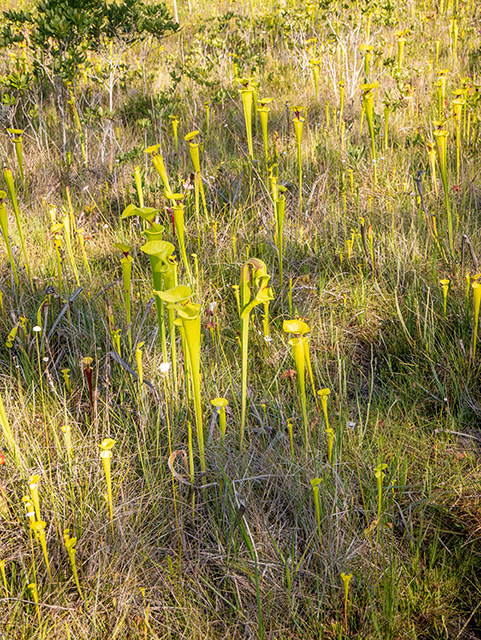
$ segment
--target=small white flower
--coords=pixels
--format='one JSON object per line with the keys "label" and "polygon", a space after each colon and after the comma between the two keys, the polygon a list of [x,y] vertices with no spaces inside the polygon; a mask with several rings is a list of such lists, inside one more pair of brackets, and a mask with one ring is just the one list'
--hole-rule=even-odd
{"label": "small white flower", "polygon": [[265,336],[264,338],[267,343],[268,343],[272,342],[272,338],[269,334],[268,336]]}
{"label": "small white flower", "polygon": [[48,362],[49,360],[49,359],[46,355],[43,359],[44,362]]}
{"label": "small white flower", "polygon": [[109,227],[109,225],[108,224],[104,224],[103,228],[106,229],[110,228]]}
{"label": "small white flower", "polygon": [[39,325],[33,327],[33,331],[37,333],[42,331],[40,330],[42,330],[40,326],[37,326]]}
{"label": "small white flower", "polygon": [[171,368],[171,363],[167,362],[163,362],[159,367],[159,370],[161,374],[165,374],[168,373]]}

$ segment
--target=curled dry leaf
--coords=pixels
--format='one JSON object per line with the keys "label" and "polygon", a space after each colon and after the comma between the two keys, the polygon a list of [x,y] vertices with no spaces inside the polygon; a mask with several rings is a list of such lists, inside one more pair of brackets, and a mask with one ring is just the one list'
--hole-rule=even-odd
{"label": "curled dry leaf", "polygon": [[[190,486],[191,484],[189,477],[189,468],[187,452],[184,450],[176,450],[169,456],[168,460],[168,464],[169,468],[175,479],[179,480],[182,483]],[[187,477],[177,472],[174,467],[175,461],[177,457],[181,457],[182,461]]]}

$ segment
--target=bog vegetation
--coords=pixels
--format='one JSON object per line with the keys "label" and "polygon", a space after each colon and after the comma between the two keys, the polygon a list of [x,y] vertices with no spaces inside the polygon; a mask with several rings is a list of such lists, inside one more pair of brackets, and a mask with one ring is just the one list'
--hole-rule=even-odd
{"label": "bog vegetation", "polygon": [[481,299],[480,82],[480,5],[474,0],[322,0],[178,1],[167,6],[147,1],[38,0],[35,4],[3,0],[0,28],[0,246],[0,638],[99,639],[171,638],[472,639],[481,637],[480,469],[481,369],[478,328]]}

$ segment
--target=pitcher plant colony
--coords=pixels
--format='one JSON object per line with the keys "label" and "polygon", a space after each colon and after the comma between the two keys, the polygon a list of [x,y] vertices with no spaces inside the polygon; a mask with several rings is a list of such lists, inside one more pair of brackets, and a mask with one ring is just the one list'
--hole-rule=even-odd
{"label": "pitcher plant colony", "polygon": [[480,473],[481,361],[477,346],[481,303],[480,231],[481,9],[476,1],[440,0],[265,0],[185,2],[1,1],[0,30],[0,526],[0,629],[6,638],[320,638],[327,639],[476,638],[481,631]]}

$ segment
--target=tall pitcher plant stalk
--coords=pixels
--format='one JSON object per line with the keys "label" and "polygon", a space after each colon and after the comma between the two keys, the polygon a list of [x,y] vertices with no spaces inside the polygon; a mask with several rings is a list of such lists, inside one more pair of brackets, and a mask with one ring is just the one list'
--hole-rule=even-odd
{"label": "tall pitcher plant stalk", "polygon": [[341,123],[343,119],[344,110],[345,94],[345,81],[344,79],[340,79],[338,84],[339,86],[340,101],[339,114],[339,119]]}
{"label": "tall pitcher plant stalk", "polygon": [[188,286],[180,285],[165,291],[154,291],[155,295],[167,303],[167,309],[174,309],[177,313],[183,328],[188,352],[194,400],[194,407],[200,463],[202,474],[206,471],[203,425],[203,416],[201,396],[200,371],[200,354],[201,332],[200,305],[191,301],[192,291]]}
{"label": "tall pitcher plant stalk", "polygon": [[259,105],[257,109],[257,113],[259,114],[263,139],[264,150],[266,165],[267,166],[269,157],[268,148],[268,117],[269,109],[268,105],[274,100],[270,98],[264,98],[259,100]]}
{"label": "tall pitcher plant stalk", "polygon": [[283,228],[284,224],[286,200],[283,194],[286,190],[286,187],[279,186],[276,190],[277,196],[274,201],[276,220],[276,242],[279,258],[279,265],[280,285],[282,288],[283,282]]}
{"label": "tall pitcher plant stalk", "polygon": [[142,176],[140,166],[136,166],[134,170],[134,179],[140,208],[144,208],[144,200],[142,184]]}
{"label": "tall pitcher plant stalk", "polygon": [[460,180],[461,149],[461,131],[462,117],[463,109],[465,102],[463,98],[459,96],[453,102],[454,119],[455,123],[456,135],[456,173],[457,183],[459,186]]}
{"label": "tall pitcher plant stalk", "polygon": [[22,250],[24,257],[27,276],[30,277],[30,268],[23,229],[20,212],[16,195],[14,180],[11,170],[7,168],[4,172],[5,183],[6,183],[8,193],[14,210],[17,228],[19,233]]}
{"label": "tall pitcher plant stalk", "polygon": [[301,114],[305,109],[305,107],[299,106],[291,107],[291,109],[294,113],[293,121],[295,133],[297,149],[298,163],[299,191],[299,205],[301,211],[302,209],[302,151],[301,144],[303,125],[305,118]]}
{"label": "tall pitcher plant stalk", "polygon": [[[121,219],[123,219],[134,216],[138,216],[150,225],[145,229],[144,234],[148,241],[161,241],[164,230],[164,227],[154,222],[154,219],[160,210],[148,207],[140,208],[131,204],[122,212]],[[156,298],[155,302],[157,312],[158,324],[161,335],[162,352],[164,361],[167,361],[167,350],[166,335],[164,319],[163,304],[161,300]],[[153,254],[149,254],[150,263],[152,274],[154,289],[162,289],[162,261]]]}
{"label": "tall pitcher plant stalk", "polygon": [[245,121],[249,155],[252,160],[254,156],[253,151],[252,128],[252,113],[254,89],[255,89],[250,79],[244,79],[238,79],[240,86],[239,92],[241,96]]}
{"label": "tall pitcher plant stalk", "polygon": [[182,194],[172,194],[171,198],[174,204],[172,208],[176,234],[178,241],[180,254],[186,271],[189,282],[192,282],[192,272],[187,258],[185,240],[184,211],[184,206],[182,202],[184,195]]}
{"label": "tall pitcher plant stalk", "polygon": [[20,450],[15,439],[14,435],[9,422],[7,416],[2,397],[0,395],[0,427],[7,447],[9,451],[15,462],[16,466],[19,466],[20,460]]}
{"label": "tall pitcher plant stalk", "polygon": [[398,35],[397,43],[398,47],[398,71],[401,72],[403,64],[404,52],[405,47],[406,39],[404,36],[404,32],[400,32]]}
{"label": "tall pitcher plant stalk", "polygon": [[449,194],[449,190],[447,170],[447,138],[450,133],[446,130],[438,127],[433,133],[436,142],[438,159],[442,182],[444,190],[446,211],[447,213],[448,231],[449,245],[451,256],[454,254],[454,248],[453,225]]}
{"label": "tall pitcher plant stalk", "polygon": [[432,186],[434,192],[437,197],[438,194],[438,187],[436,175],[436,143],[429,141],[426,144],[428,155]]}
{"label": "tall pitcher plant stalk", "polygon": [[[264,262],[256,258],[251,258],[241,267],[240,282],[240,309],[241,331],[242,364],[241,383],[241,414],[240,437],[240,447],[242,450],[244,443],[247,401],[247,379],[248,357],[248,346],[250,315],[253,309],[258,305],[267,303],[274,299],[274,293],[272,288],[268,286],[270,277],[267,273],[267,268]],[[251,287],[252,281],[257,290],[253,299]]]}
{"label": "tall pitcher plant stalk", "polygon": [[111,465],[112,451],[111,451],[115,444],[115,440],[111,438],[106,438],[101,442],[100,447],[101,451],[100,455],[103,465],[106,482],[107,492],[105,496],[108,506],[111,525],[113,531],[113,498],[111,476]]}
{"label": "tall pitcher plant stalk", "polygon": [[10,263],[15,283],[18,287],[19,283],[17,270],[12,250],[11,245],[8,228],[8,218],[5,204],[7,195],[5,191],[0,191],[0,226],[6,247],[7,251],[8,259]]}
{"label": "tall pitcher plant stalk", "polygon": [[132,349],[131,326],[131,295],[132,273],[132,267],[133,259],[130,255],[130,247],[121,243],[115,243],[115,247],[119,249],[123,253],[123,257],[121,260],[121,264],[123,277],[124,291],[124,298],[126,313],[126,320],[128,328],[128,339],[130,352]]}
{"label": "tall pitcher plant stalk", "polygon": [[194,169],[194,175],[195,197],[197,219],[199,219],[199,192],[200,194],[205,218],[208,220],[208,214],[204,189],[203,186],[200,165],[200,153],[199,142],[195,141],[194,140],[199,133],[198,130],[186,134],[185,139],[189,145],[189,150]]}
{"label": "tall pitcher plant stalk", "polygon": [[174,139],[175,147],[175,152],[178,153],[178,131],[179,117],[174,115],[170,115],[169,118],[171,122],[172,130]]}
{"label": "tall pitcher plant stalk", "polygon": [[12,136],[12,141],[14,144],[20,176],[23,184],[25,181],[23,164],[22,143],[22,138],[23,130],[17,129],[6,129]]}
{"label": "tall pitcher plant stalk", "polygon": [[156,144],[145,149],[144,152],[151,155],[152,161],[157,172],[160,176],[167,194],[173,193],[172,192],[163,156],[159,152],[160,148],[160,144]]}
{"label": "tall pitcher plant stalk", "polygon": [[[308,353],[308,339],[305,334],[309,332],[310,328],[305,322],[300,319],[294,320],[286,320],[283,324],[283,330],[287,333],[295,335],[289,340],[289,344],[292,348],[292,351],[296,367],[298,385],[300,397],[300,401],[303,419],[304,440],[306,455],[309,450],[309,428],[307,410],[307,402],[305,380],[305,371],[307,363],[306,358],[306,350]],[[309,360],[309,369],[310,367],[310,358]]]}
{"label": "tall pitcher plant stalk", "polygon": [[[159,291],[172,289],[177,286],[177,264],[173,253],[175,249],[174,245],[168,242],[156,239],[148,242],[140,249],[150,257],[153,274],[155,269],[154,284],[154,289]],[[174,382],[174,389],[177,390],[177,371],[175,317],[175,309],[167,307],[169,333],[171,346],[172,373]],[[163,301],[156,295],[156,302],[158,302],[162,310],[162,321],[163,319]],[[167,362],[167,358],[164,354],[164,362]]]}
{"label": "tall pitcher plant stalk", "polygon": [[378,81],[370,84],[362,84],[361,87],[363,94],[363,106],[368,126],[371,142],[371,154],[373,169],[373,175],[374,183],[377,183],[376,151],[375,142],[374,117],[374,90],[379,86]]}

